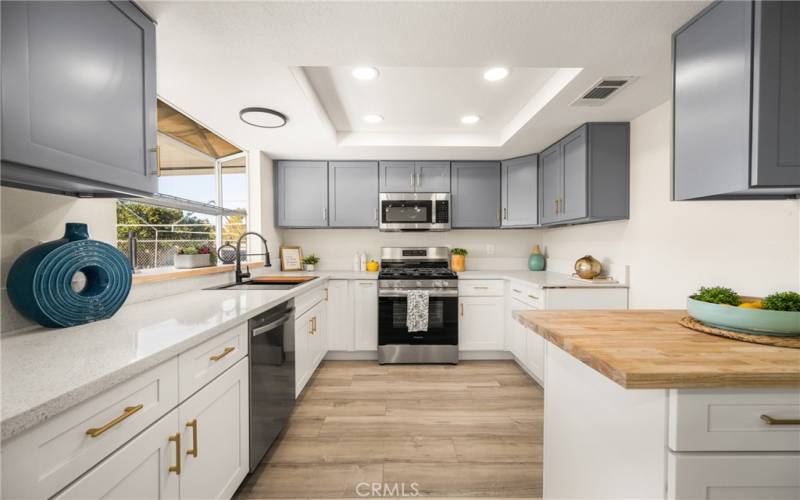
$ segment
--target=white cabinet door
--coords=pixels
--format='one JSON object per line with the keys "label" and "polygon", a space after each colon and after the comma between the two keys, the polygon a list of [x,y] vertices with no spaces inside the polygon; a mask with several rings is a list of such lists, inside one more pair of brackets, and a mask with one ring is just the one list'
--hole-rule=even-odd
{"label": "white cabinet door", "polygon": [[309,312],[311,316],[309,320],[311,323],[309,342],[311,365],[310,371],[312,375],[327,352],[326,321],[327,323],[326,310],[326,303],[323,301],[312,308]]}
{"label": "white cabinet door", "polygon": [[354,315],[355,333],[355,350],[377,350],[378,312],[377,280],[358,280],[353,282],[355,289],[354,293],[355,299]]}
{"label": "white cabinet door", "polygon": [[771,500],[795,500],[800,498],[800,455],[787,453],[677,453],[669,452],[668,465],[668,485],[667,498],[671,500],[697,500],[701,499],[738,500],[748,499]]}
{"label": "white cabinet door", "polygon": [[73,483],[56,496],[57,499],[88,499],[93,498],[116,499],[161,499],[166,500],[179,498],[179,478],[177,469],[169,470],[177,465],[177,460],[184,460],[182,449],[178,448],[175,441],[170,441],[170,437],[176,437],[179,427],[178,410],[173,410]]}
{"label": "white cabinet door", "polygon": [[526,339],[525,327],[516,320],[513,316],[514,311],[523,310],[529,310],[531,307],[519,301],[511,298],[508,319],[508,328],[511,335],[509,349],[519,362],[523,363],[526,356]]}
{"label": "white cabinet door", "polygon": [[526,353],[524,359],[525,364],[529,371],[537,378],[539,382],[544,382],[545,343],[544,338],[520,325],[521,333],[525,338]]}
{"label": "white cabinet door", "polygon": [[504,299],[500,297],[460,297],[459,302],[459,350],[502,350],[504,333]]}
{"label": "white cabinet door", "polygon": [[328,284],[328,294],[327,326],[328,348],[334,351],[353,351],[355,347],[354,326],[354,299],[353,295],[354,287],[350,287],[350,280],[330,280]]}
{"label": "white cabinet door", "polygon": [[312,361],[310,340],[312,325],[311,319],[313,310],[309,310],[295,319],[295,343],[294,347],[295,351],[295,368],[296,396],[299,396],[310,377],[312,370]]}
{"label": "white cabinet door", "polygon": [[[249,420],[248,359],[244,358],[179,406],[183,466],[180,475],[180,494],[182,499],[204,499],[231,498],[249,470]],[[157,498],[141,496],[136,498]]]}

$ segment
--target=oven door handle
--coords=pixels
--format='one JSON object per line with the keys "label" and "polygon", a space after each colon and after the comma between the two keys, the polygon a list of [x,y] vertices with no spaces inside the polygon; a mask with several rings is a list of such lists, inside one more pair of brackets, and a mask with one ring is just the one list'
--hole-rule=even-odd
{"label": "oven door handle", "polygon": [[[383,290],[379,289],[378,294],[379,297],[407,297],[408,292],[418,290],[420,289],[387,289]],[[458,289],[440,289],[438,290],[430,290],[429,296],[433,298],[444,297],[458,297]]]}

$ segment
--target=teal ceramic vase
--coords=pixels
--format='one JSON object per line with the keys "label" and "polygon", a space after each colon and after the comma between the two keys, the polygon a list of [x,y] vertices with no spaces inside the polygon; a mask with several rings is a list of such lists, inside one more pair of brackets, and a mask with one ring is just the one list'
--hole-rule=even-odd
{"label": "teal ceramic vase", "polygon": [[[9,271],[6,286],[11,303],[25,317],[47,327],[68,327],[107,318],[117,312],[127,297],[132,285],[132,275],[130,263],[124,254],[109,244],[89,239],[87,224],[67,223],[64,236],[60,239],[44,243],[28,250],[18,257]],[[83,285],[77,287],[72,283],[81,274],[84,279]]]}
{"label": "teal ceramic vase", "polygon": [[528,260],[528,267],[530,271],[543,271],[545,268],[545,258],[540,249],[540,245],[535,245],[530,256]]}

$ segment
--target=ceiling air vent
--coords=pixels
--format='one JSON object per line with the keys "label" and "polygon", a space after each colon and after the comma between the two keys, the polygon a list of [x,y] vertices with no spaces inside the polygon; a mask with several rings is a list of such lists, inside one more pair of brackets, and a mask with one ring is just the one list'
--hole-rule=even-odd
{"label": "ceiling air vent", "polygon": [[628,75],[624,77],[607,77],[603,78],[596,83],[580,97],[571,104],[574,106],[598,106],[603,104],[609,100],[612,96],[618,94],[621,89],[629,84],[637,78]]}

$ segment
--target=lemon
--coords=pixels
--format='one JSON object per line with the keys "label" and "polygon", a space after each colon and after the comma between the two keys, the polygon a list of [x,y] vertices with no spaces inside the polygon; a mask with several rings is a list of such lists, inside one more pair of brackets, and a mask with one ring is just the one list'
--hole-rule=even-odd
{"label": "lemon", "polygon": [[739,307],[744,308],[757,309],[761,309],[762,307],[762,301],[758,300],[760,301],[742,303]]}

